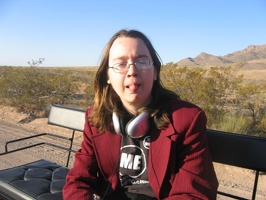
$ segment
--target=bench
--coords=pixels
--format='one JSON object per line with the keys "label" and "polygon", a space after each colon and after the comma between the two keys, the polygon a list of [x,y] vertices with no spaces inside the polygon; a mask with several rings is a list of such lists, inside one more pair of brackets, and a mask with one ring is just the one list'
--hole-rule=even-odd
{"label": "bench", "polygon": [[[254,183],[250,199],[254,200],[256,198],[256,194],[259,177],[260,172],[266,172],[266,138],[231,133],[211,130],[207,130],[207,134],[209,145],[210,150],[212,157],[213,162],[215,162],[224,164],[243,168],[253,170],[255,171],[254,179]],[[233,194],[229,194],[224,192],[218,191],[219,195],[230,197],[233,199],[247,199]]]}
{"label": "bench", "polygon": [[[52,146],[66,151],[68,155],[67,156],[66,165],[62,166],[47,160],[38,160],[35,162],[12,168],[0,171],[0,200],[5,199],[12,199],[16,200],[21,199],[36,199],[40,200],[45,199],[53,200],[58,200],[62,199],[62,189],[65,183],[66,175],[69,171],[68,167],[70,158],[72,152],[76,152],[72,148],[74,137],[76,131],[83,131],[85,120],[85,111],[83,110],[72,108],[56,105],[51,105],[51,106],[48,118],[48,124],[63,127],[72,130],[72,134],[70,138],[50,133],[44,133],[9,141],[5,143],[5,152],[0,154],[0,156],[12,153],[37,146],[44,145]],[[43,137],[44,136],[48,136],[55,139],[59,138],[68,141],[69,145],[68,147],[46,142],[42,142],[36,143],[19,148],[10,150],[9,144],[26,141],[35,138]]]}
{"label": "bench", "polygon": [[[50,145],[67,151],[68,155],[65,167],[46,160],[41,160],[21,166],[0,171],[0,199],[52,199],[62,199],[62,189],[65,183],[65,178],[68,171],[69,171],[68,166],[71,152],[75,152],[72,147],[75,131],[82,131],[84,124],[84,110],[82,110],[56,105],[51,105],[51,107],[48,119],[48,123],[54,125],[59,126],[73,130],[71,138],[64,137],[49,133],[44,133],[6,142],[4,153],[0,153],[0,156],[6,154],[41,145]],[[212,130],[207,130],[207,136],[212,157],[214,162],[230,165],[253,170],[255,171],[254,178],[254,182],[252,196],[248,199],[255,199],[256,197],[257,186],[260,172],[266,172],[266,138],[257,137]],[[45,142],[35,144],[13,150],[9,150],[8,146],[10,143],[19,142],[37,137],[44,136],[46,135],[62,138],[69,140],[70,143],[68,148]],[[228,197],[234,199],[245,199],[243,197],[221,191],[217,191],[219,195]]]}

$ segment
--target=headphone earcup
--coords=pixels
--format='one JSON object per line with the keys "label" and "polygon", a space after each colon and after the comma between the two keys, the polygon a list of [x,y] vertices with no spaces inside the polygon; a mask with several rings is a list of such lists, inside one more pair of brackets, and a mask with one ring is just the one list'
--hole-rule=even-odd
{"label": "headphone earcup", "polygon": [[113,112],[112,117],[113,124],[115,132],[118,134],[122,135],[122,132],[120,126],[120,120],[118,116],[115,112]]}

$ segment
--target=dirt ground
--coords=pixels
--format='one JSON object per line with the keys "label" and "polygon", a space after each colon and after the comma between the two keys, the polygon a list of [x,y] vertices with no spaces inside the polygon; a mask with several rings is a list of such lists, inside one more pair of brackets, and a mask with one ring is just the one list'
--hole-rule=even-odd
{"label": "dirt ground", "polygon": [[[0,153],[4,153],[4,145],[6,141],[36,134],[45,132],[54,133],[69,137],[72,132],[66,129],[47,124],[47,118],[39,118],[29,122],[26,119],[28,115],[21,113],[17,113],[14,108],[0,106]],[[251,190],[254,180],[254,171],[215,163],[214,164],[219,183],[219,191],[232,193],[251,200]],[[65,165],[66,157],[66,152],[51,147],[43,146],[36,147],[18,152],[0,156],[0,170],[20,165],[40,159],[47,159],[62,165]],[[259,178],[258,189],[256,199],[259,200],[266,199],[266,175],[261,174]],[[75,137],[74,149],[78,149],[82,140],[82,133],[78,132]],[[70,169],[73,165],[74,159],[72,154],[69,167]],[[218,195],[217,199],[230,199]],[[28,141],[24,142],[29,144],[32,142]],[[64,143],[65,142],[57,141],[56,142]],[[56,141],[49,138],[54,142]]]}

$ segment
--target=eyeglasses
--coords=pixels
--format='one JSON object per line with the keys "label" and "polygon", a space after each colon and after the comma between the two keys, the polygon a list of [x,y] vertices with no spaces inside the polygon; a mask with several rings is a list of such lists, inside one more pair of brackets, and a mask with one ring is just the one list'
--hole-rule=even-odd
{"label": "eyeglasses", "polygon": [[127,72],[129,69],[130,65],[134,65],[138,70],[143,70],[150,69],[152,67],[153,63],[152,61],[137,61],[137,62],[129,64],[130,63],[117,63],[112,66],[113,67],[108,67],[113,69],[115,73],[120,73]]}

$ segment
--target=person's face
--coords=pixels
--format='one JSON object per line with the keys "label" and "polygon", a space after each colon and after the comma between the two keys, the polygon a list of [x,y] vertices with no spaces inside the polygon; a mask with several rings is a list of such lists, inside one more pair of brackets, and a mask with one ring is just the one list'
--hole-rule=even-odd
{"label": "person's face", "polygon": [[[146,105],[150,102],[151,98],[151,92],[153,85],[155,79],[156,81],[156,72],[153,64],[150,69],[137,69],[134,65],[130,65],[127,72],[117,73],[111,68],[108,69],[108,78],[107,82],[112,85],[113,88],[120,98],[125,108],[130,112],[135,114],[138,109]],[[131,64],[140,61],[152,61],[152,59],[148,49],[144,42],[140,38],[120,37],[115,40],[110,49],[109,56],[109,67],[111,67],[115,64],[120,63],[127,63]]]}

